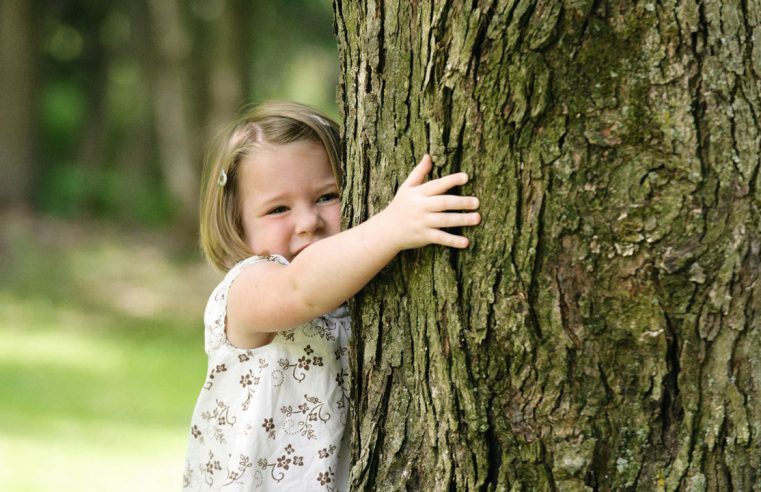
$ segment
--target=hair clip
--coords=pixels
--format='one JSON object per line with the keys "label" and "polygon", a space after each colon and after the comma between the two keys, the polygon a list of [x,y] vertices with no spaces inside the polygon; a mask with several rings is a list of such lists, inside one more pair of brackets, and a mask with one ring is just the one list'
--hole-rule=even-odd
{"label": "hair clip", "polygon": [[224,169],[222,169],[219,176],[218,181],[218,186],[222,187],[226,187],[225,186],[227,182],[227,175]]}

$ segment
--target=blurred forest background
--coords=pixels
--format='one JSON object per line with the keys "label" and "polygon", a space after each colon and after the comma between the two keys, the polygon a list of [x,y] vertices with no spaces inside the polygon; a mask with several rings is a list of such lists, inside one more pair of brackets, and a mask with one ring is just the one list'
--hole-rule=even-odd
{"label": "blurred forest background", "polygon": [[189,418],[206,371],[202,319],[205,301],[218,276],[203,263],[196,244],[198,186],[206,142],[244,105],[270,99],[291,99],[314,105],[334,116],[338,65],[330,0],[131,0],[113,3],[96,0],[1,0],[0,5],[0,352],[0,481],[5,491],[72,490],[171,490],[180,488]]}

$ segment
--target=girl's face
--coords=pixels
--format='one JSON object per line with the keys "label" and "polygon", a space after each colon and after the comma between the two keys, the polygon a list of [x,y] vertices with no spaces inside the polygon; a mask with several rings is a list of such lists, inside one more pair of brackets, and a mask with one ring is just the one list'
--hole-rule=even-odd
{"label": "girl's face", "polygon": [[244,239],[251,250],[257,255],[280,254],[290,262],[305,248],[319,240],[340,232],[340,202],[339,191],[326,152],[320,143],[301,141],[282,145],[263,144],[241,162],[239,182]]}

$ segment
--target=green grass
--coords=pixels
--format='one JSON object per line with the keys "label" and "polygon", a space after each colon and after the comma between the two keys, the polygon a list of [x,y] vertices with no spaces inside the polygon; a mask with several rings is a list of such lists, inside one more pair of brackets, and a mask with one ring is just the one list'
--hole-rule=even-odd
{"label": "green grass", "polygon": [[130,234],[102,227],[92,228],[45,222],[46,228],[69,236],[48,238],[23,221],[10,228],[5,220],[0,252],[0,390],[0,482],[6,491],[159,491],[180,489],[189,419],[206,370],[202,326],[203,303],[215,279],[205,267],[169,247],[158,235]]}

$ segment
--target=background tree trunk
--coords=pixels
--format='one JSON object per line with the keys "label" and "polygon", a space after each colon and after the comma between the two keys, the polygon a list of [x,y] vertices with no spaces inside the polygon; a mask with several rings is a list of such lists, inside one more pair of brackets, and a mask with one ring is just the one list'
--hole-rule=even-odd
{"label": "background tree trunk", "polygon": [[155,125],[157,131],[160,160],[167,187],[179,208],[178,216],[180,223],[190,229],[196,220],[198,204],[197,194],[199,161],[192,157],[201,153],[191,138],[189,127],[189,112],[186,104],[185,65],[190,48],[190,42],[181,21],[179,3],[175,0],[148,0],[149,13],[154,40],[157,48],[152,69]]}
{"label": "background tree trunk", "polygon": [[340,98],[346,144],[345,222],[355,225],[382,209],[411,168],[427,150],[435,158],[435,176],[463,169],[473,177],[462,192],[480,196],[483,225],[469,232],[473,247],[461,253],[437,247],[404,253],[355,299],[353,488],[357,489],[468,490],[759,490],[761,467],[761,286],[759,282],[761,239],[759,164],[761,148],[761,2],[706,0],[619,1],[498,0],[490,2],[348,2],[334,1],[342,71]]}
{"label": "background tree trunk", "polygon": [[36,94],[37,82],[37,69],[35,61],[34,2],[20,0],[3,0],[0,4],[0,65],[2,72],[0,79],[0,205],[4,206],[21,204],[29,205],[31,201],[31,192],[37,169],[35,151],[36,125],[38,110]]}
{"label": "background tree trunk", "polygon": [[201,99],[204,103],[200,112],[202,119],[200,126],[204,129],[204,141],[211,141],[225,124],[232,120],[249,95],[251,46],[251,26],[256,25],[254,13],[257,3],[246,0],[233,0],[216,4],[218,11],[204,19],[203,27],[200,31],[199,42],[205,46],[204,56],[194,60],[194,72],[203,76],[204,92]]}

